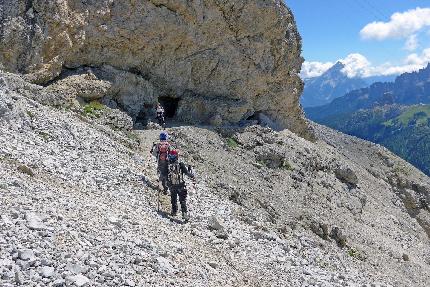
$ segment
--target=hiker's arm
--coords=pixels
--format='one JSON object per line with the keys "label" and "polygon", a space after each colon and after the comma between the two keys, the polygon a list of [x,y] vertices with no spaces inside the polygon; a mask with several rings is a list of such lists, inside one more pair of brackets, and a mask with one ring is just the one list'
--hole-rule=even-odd
{"label": "hiker's arm", "polygon": [[195,175],[192,170],[190,165],[187,167],[184,163],[180,163],[180,166],[182,173],[193,179],[195,179]]}
{"label": "hiker's arm", "polygon": [[159,152],[158,151],[158,145],[155,143],[153,143],[153,145],[150,151],[150,154],[155,156],[155,153]]}

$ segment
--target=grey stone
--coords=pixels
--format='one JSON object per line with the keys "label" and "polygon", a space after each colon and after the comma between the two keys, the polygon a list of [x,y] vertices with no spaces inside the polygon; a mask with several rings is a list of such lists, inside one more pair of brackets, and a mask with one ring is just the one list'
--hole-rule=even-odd
{"label": "grey stone", "polygon": [[45,266],[40,269],[40,275],[45,278],[49,278],[53,276],[55,271],[54,267]]}
{"label": "grey stone", "polygon": [[174,268],[169,260],[163,257],[160,256],[155,259],[155,261],[156,265],[154,266],[156,271],[159,272],[166,274],[172,274],[176,273],[176,269]]}
{"label": "grey stone", "polygon": [[78,287],[88,286],[90,284],[90,280],[85,276],[81,274],[77,274],[77,275],[67,277],[67,280],[71,282],[73,284]]}
{"label": "grey stone", "polygon": [[355,186],[358,184],[358,180],[357,176],[354,171],[351,168],[347,167],[341,167],[334,170],[335,174],[338,179],[345,183],[350,184],[353,186]]}
{"label": "grey stone", "polygon": [[136,286],[135,282],[134,281],[130,279],[126,279],[125,281],[125,285],[128,286],[132,287]]}
{"label": "grey stone", "polygon": [[26,261],[31,261],[35,259],[36,258],[33,250],[28,249],[18,250],[18,256],[21,260]]}
{"label": "grey stone", "polygon": [[66,270],[74,274],[86,273],[88,271],[88,267],[83,266],[77,263],[69,263],[65,266],[65,270]]}
{"label": "grey stone", "polygon": [[26,216],[25,216],[27,223],[28,228],[34,230],[46,230],[47,228],[46,226],[40,218],[39,216],[32,212],[26,213]]}
{"label": "grey stone", "polygon": [[224,230],[224,227],[222,222],[218,217],[214,216],[213,216],[209,218],[209,220],[208,225],[209,229],[214,230]]}
{"label": "grey stone", "polygon": [[110,216],[112,217],[109,217],[108,221],[112,224],[120,228],[122,227],[122,224],[119,218],[114,216]]}
{"label": "grey stone", "polygon": [[22,272],[18,270],[15,270],[15,283],[18,285],[23,285],[24,283],[24,277]]}
{"label": "grey stone", "polygon": [[63,279],[56,279],[52,284],[53,287],[61,287],[66,286],[66,281]]}
{"label": "grey stone", "polygon": [[215,269],[217,269],[219,266],[218,262],[212,261],[208,263],[209,265],[210,266]]}

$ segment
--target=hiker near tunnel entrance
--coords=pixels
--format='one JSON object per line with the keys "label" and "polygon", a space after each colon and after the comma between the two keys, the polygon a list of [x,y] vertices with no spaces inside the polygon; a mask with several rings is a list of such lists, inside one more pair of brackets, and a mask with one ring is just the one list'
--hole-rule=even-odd
{"label": "hiker near tunnel entrance", "polygon": [[157,103],[156,110],[156,119],[157,119],[160,126],[164,128],[165,128],[166,123],[165,120],[165,110],[163,106],[159,103]]}

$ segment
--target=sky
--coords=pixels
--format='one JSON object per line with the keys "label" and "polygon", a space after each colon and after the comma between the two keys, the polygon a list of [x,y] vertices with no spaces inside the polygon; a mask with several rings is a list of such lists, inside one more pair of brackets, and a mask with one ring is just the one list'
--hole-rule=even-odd
{"label": "sky", "polygon": [[285,0],[287,6],[291,8],[295,17],[298,28],[303,40],[303,56],[305,60],[301,74],[303,78],[315,77],[320,75],[338,61],[345,63],[344,73],[351,77],[362,77],[394,75],[417,70],[427,65],[430,60],[430,0],[425,0]]}

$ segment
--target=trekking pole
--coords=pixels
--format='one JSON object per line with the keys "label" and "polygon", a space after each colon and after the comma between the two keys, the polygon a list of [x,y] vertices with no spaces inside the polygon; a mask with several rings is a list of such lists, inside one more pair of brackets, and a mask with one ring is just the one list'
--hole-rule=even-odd
{"label": "trekking pole", "polygon": [[160,212],[160,194],[161,190],[160,187],[160,171],[158,167],[157,170],[157,175],[158,177],[157,184],[158,182],[157,187],[157,211]]}
{"label": "trekking pole", "polygon": [[157,202],[157,211],[160,212],[160,189],[158,189],[157,195],[158,193]]}

